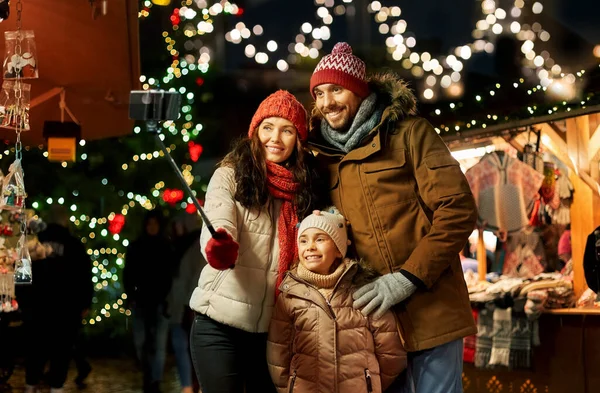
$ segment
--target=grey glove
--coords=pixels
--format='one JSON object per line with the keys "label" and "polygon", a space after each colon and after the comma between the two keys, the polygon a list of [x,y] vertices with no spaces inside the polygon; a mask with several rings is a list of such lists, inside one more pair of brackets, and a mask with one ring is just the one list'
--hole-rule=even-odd
{"label": "grey glove", "polygon": [[353,293],[353,308],[360,309],[363,315],[367,316],[377,309],[374,315],[375,320],[382,317],[385,312],[395,305],[406,299],[416,291],[417,287],[401,273],[397,272],[383,275],[374,281],[363,286]]}

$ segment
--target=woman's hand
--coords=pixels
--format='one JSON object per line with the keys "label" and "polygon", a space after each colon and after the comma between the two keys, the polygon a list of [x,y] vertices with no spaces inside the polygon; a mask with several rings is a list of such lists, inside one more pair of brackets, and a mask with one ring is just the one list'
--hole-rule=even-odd
{"label": "woman's hand", "polygon": [[218,270],[225,270],[229,268],[233,268],[238,256],[239,245],[225,229],[220,228],[216,231],[219,236],[210,238],[205,249],[207,260],[210,266]]}

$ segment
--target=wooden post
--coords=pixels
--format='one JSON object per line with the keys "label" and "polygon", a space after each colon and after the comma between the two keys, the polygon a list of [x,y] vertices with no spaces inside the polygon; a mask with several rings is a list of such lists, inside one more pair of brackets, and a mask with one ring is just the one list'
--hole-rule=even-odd
{"label": "wooden post", "polygon": [[[578,298],[587,287],[585,280],[583,268],[583,257],[587,236],[593,231],[594,227],[593,200],[594,202],[593,191],[574,173],[570,173],[570,179],[573,184],[575,191],[573,195],[573,201],[570,212],[571,216],[571,237],[575,296]],[[568,155],[576,170],[588,172],[589,168],[588,148],[590,136],[589,123],[587,116],[580,116],[582,117],[567,119],[567,145]]]}
{"label": "wooden post", "polygon": [[[593,130],[590,138],[590,142],[588,148],[588,157],[590,161],[590,167],[589,172],[592,179],[597,182],[600,182],[600,126],[599,124],[600,118],[599,114],[589,115],[590,119],[590,130]],[[594,208],[593,211],[594,223],[594,227],[600,226],[600,208]],[[600,207],[600,196],[594,193],[593,198],[593,207]]]}
{"label": "wooden post", "polygon": [[485,281],[487,272],[487,254],[483,235],[484,231],[480,228],[478,231],[477,254],[478,266],[478,275],[480,281]]}

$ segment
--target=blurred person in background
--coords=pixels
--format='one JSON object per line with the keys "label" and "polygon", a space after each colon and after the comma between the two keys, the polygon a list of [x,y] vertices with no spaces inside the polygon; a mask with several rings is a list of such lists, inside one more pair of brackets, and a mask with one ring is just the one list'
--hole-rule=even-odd
{"label": "blurred person in background", "polygon": [[27,336],[26,375],[26,393],[36,393],[42,379],[46,362],[51,362],[47,380],[53,393],[62,393],[68,370],[74,344],[81,326],[82,317],[88,314],[93,294],[92,271],[91,261],[81,241],[69,232],[69,211],[62,205],[52,206],[46,219],[49,226],[38,235],[40,243],[52,250],[44,259],[36,260],[33,266],[33,282],[29,294],[21,303]]}
{"label": "blurred person in background", "polygon": [[172,285],[168,300],[170,319],[170,329],[171,342],[175,355],[177,369],[182,393],[198,392],[199,385],[192,370],[191,356],[189,348],[189,337],[194,314],[188,304],[193,291],[197,285],[201,270],[207,263],[200,250],[200,238],[201,228],[196,214],[185,214],[175,218],[172,224],[172,239],[175,256],[175,264]]}
{"label": "blurred person in background", "polygon": [[142,365],[144,393],[159,393],[164,371],[169,320],[167,316],[167,300],[172,284],[174,255],[170,242],[165,234],[165,220],[161,212],[153,209],[146,214],[143,223],[141,236],[131,243],[127,250],[123,275],[125,291],[133,317],[133,338],[137,356]]}

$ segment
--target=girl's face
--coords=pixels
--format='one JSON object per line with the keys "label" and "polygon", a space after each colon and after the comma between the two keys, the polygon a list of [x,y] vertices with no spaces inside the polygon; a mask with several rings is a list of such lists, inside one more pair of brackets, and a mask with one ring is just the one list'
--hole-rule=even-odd
{"label": "girl's face", "polygon": [[297,132],[292,122],[286,119],[278,117],[271,117],[263,120],[258,128],[258,136],[261,144],[265,150],[265,155],[266,159],[274,163],[280,164],[286,161],[292,154],[296,146]]}
{"label": "girl's face", "polygon": [[325,232],[316,228],[309,228],[302,233],[298,239],[298,251],[300,262],[307,269],[315,273],[325,275],[331,274],[336,261],[343,257],[331,237]]}

